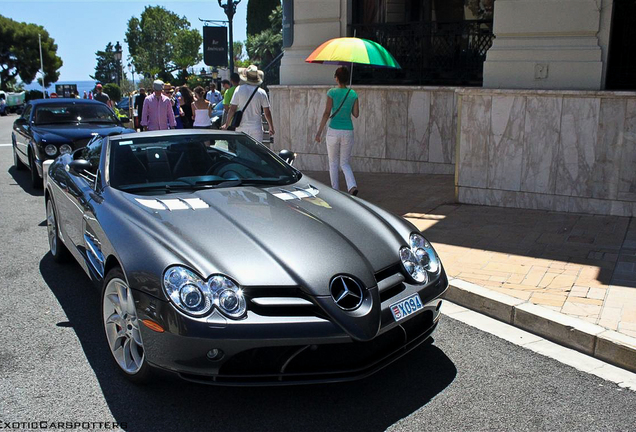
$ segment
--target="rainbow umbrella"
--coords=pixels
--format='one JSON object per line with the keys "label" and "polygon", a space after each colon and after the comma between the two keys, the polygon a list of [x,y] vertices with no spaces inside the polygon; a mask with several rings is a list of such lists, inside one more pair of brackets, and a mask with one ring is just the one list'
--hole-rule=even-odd
{"label": "rainbow umbrella", "polygon": [[375,67],[400,68],[399,64],[395,59],[386,49],[376,42],[365,39],[353,37],[345,37],[341,38],[336,38],[325,42],[316,49],[307,57],[305,61],[311,63],[331,64],[340,65],[350,65],[351,72],[350,77],[350,86],[352,81],[354,64],[370,65]]}
{"label": "rainbow umbrella", "polygon": [[356,64],[369,65],[377,67],[400,68],[399,64],[395,59],[386,49],[376,42],[365,39],[350,37],[332,39],[324,43],[317,48],[312,53],[305,61],[311,63],[334,64],[343,65]]}

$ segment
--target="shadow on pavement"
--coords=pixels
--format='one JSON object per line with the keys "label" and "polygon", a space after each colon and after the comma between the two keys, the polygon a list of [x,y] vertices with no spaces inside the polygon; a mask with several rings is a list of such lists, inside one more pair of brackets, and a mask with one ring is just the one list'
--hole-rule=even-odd
{"label": "shadow on pavement", "polygon": [[8,172],[13,178],[17,184],[17,185],[21,187],[24,191],[32,196],[43,196],[43,189],[35,189],[31,184],[30,170],[26,169],[22,171],[18,171],[13,165],[9,168]]}
{"label": "shadow on pavement", "polygon": [[454,381],[457,371],[452,361],[438,348],[431,344],[424,344],[401,359],[369,378],[351,383],[307,386],[245,388],[203,386],[186,382],[161,374],[155,383],[145,386],[138,386],[127,381],[119,372],[111,359],[101,325],[100,314],[100,294],[77,264],[58,265],[48,253],[40,262],[40,272],[70,321],[56,324],[74,329],[116,422],[127,424],[127,429],[136,431],[221,430],[316,430],[381,431],[422,407]]}
{"label": "shadow on pavement", "polygon": [[[521,259],[508,264],[535,265],[538,271],[549,266],[551,261],[556,261],[555,265],[570,263],[594,268],[578,279],[576,285],[595,285],[586,282],[594,280],[604,285],[616,284],[627,287],[636,287],[636,223],[630,224],[630,218],[622,217],[461,204],[456,204],[454,196],[454,177],[450,175],[433,175],[366,173],[355,173],[361,197],[395,214],[406,217],[412,222],[434,243],[462,248],[458,253],[466,255],[460,262],[471,264],[480,264],[488,270],[510,273],[510,268],[498,264],[497,260],[490,262],[491,252],[515,256]],[[329,186],[329,172],[306,172],[311,177]],[[523,257],[542,259],[540,263],[531,264],[523,261]],[[475,253],[479,256],[471,262],[467,255]],[[462,272],[471,273],[470,269],[459,265]],[[340,186],[344,190],[344,180],[341,173]],[[444,252],[439,253],[444,262]]]}

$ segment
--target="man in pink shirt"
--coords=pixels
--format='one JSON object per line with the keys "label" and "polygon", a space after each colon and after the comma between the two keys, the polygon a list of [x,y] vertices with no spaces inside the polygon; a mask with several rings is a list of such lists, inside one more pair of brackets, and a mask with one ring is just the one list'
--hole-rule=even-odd
{"label": "man in pink shirt", "polygon": [[164,83],[160,80],[155,80],[153,84],[154,93],[145,99],[143,105],[141,125],[148,131],[163,130],[176,127],[176,123],[170,98],[163,94],[163,89]]}

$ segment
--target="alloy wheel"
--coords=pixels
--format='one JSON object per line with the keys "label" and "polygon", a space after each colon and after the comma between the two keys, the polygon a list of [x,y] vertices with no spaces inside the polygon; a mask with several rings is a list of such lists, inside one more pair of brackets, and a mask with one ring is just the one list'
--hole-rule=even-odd
{"label": "alloy wheel", "polygon": [[54,209],[51,199],[48,199],[46,205],[46,220],[48,237],[51,254],[54,256],[57,254],[57,226]]}
{"label": "alloy wheel", "polygon": [[144,364],[144,350],[139,325],[131,289],[127,286],[126,282],[119,278],[113,278],[107,284],[103,297],[103,321],[109,347],[114,358],[121,369],[130,375],[138,373]]}

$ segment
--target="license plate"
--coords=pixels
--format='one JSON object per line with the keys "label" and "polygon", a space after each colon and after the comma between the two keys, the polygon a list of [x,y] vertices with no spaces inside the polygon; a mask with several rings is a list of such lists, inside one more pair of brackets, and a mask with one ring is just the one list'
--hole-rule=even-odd
{"label": "license plate", "polygon": [[423,308],[422,303],[418,294],[417,293],[413,295],[394,304],[390,306],[392,313],[396,321],[399,321],[414,313]]}

